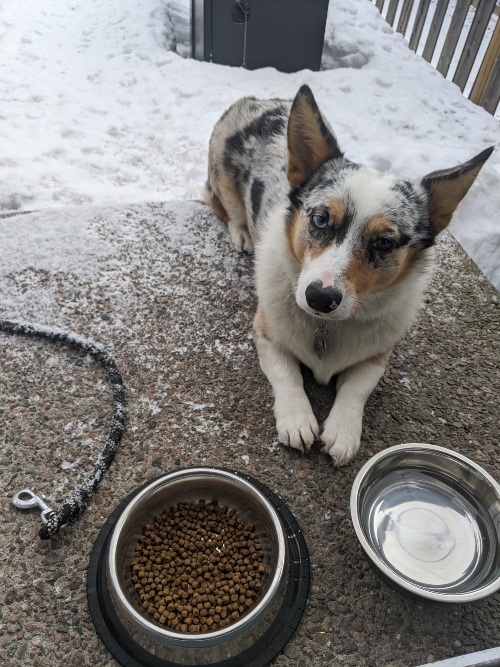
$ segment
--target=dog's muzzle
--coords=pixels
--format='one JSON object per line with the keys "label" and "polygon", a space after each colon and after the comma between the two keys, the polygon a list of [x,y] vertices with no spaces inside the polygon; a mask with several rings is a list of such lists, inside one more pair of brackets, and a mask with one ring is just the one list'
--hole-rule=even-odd
{"label": "dog's muzzle", "polygon": [[309,284],[305,291],[305,295],[307,304],[314,311],[322,313],[328,313],[338,308],[342,300],[342,293],[338,290],[332,287],[323,288],[323,284],[319,281],[316,281]]}

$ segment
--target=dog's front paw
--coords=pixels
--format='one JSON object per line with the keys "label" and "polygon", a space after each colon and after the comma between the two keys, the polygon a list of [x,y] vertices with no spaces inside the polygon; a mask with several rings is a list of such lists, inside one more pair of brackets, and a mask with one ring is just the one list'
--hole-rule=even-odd
{"label": "dog's front paw", "polygon": [[324,425],[323,431],[321,435],[321,440],[324,444],[324,452],[330,454],[336,466],[342,466],[347,464],[356,454],[360,446],[362,426],[362,411],[360,415],[355,411],[350,410],[342,411],[334,407]]}
{"label": "dog's front paw", "polygon": [[243,252],[252,253],[254,248],[252,240],[248,231],[246,228],[240,227],[233,224],[229,223],[229,228],[231,239],[235,247],[238,251]]}
{"label": "dog's front paw", "polygon": [[275,405],[275,415],[279,441],[298,450],[310,449],[313,443],[319,436],[319,427],[315,416],[308,402],[298,404],[293,402],[284,403]]}

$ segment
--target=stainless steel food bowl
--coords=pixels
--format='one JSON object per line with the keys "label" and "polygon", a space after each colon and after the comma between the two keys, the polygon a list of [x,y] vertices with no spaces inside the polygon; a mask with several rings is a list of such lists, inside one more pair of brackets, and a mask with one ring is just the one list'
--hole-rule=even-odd
{"label": "stainless steel food bowl", "polygon": [[[144,486],[116,510],[117,514],[103,533],[101,544],[95,544],[88,588],[89,603],[96,628],[108,647],[118,660],[128,665],[131,657],[140,665],[166,664],[171,665],[190,665],[245,664],[259,653],[265,653],[273,644],[275,651],[258,664],[267,664],[284,645],[295,629],[305,608],[309,583],[309,568],[307,550],[298,526],[286,506],[268,488],[242,473],[214,468],[190,468],[167,474]],[[152,522],[157,515],[181,502],[196,502],[200,500],[217,503],[221,506],[235,511],[238,517],[253,525],[263,551],[264,574],[261,589],[252,606],[238,619],[229,625],[211,632],[192,634],[178,632],[158,623],[144,610],[133,585],[131,565],[144,525]],[[120,657],[120,648],[125,648],[125,655]]]}
{"label": "stainless steel food bowl", "polygon": [[468,458],[444,448],[427,444],[413,443],[391,447],[371,458],[358,473],[351,491],[351,514],[355,530],[363,548],[375,569],[391,583],[411,594],[434,601],[461,603],[476,600],[491,594],[500,588],[500,485],[483,469]]}

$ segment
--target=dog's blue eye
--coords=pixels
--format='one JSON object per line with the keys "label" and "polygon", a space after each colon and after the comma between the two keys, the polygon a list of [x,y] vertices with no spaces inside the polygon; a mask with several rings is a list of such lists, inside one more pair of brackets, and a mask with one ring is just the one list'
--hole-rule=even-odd
{"label": "dog's blue eye", "polygon": [[387,238],[379,237],[381,238],[376,239],[374,243],[374,247],[378,250],[383,251],[387,251],[392,249],[395,245],[394,241],[391,240]]}
{"label": "dog's blue eye", "polygon": [[328,216],[325,212],[321,214],[313,214],[311,218],[311,223],[312,221],[313,226],[319,229],[323,229],[327,226],[328,220]]}

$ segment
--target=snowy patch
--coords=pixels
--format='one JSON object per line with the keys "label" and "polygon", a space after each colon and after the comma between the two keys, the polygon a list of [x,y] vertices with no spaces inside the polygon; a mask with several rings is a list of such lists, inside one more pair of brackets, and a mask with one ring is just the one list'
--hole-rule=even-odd
{"label": "snowy patch", "polygon": [[191,407],[192,410],[197,411],[202,411],[208,408],[214,408],[215,406],[213,403],[209,404],[201,404],[195,403],[191,401],[184,401],[185,404]]}
{"label": "snowy patch", "polygon": [[61,469],[64,470],[69,470],[77,467],[80,462],[80,458],[79,458],[72,462],[64,461],[60,464]]}
{"label": "snowy patch", "polygon": [[[41,265],[49,272],[57,261],[65,278],[77,284],[85,271],[99,271],[100,260],[112,250],[75,223],[89,204],[101,206],[200,198],[206,176],[208,143],[212,128],[224,110],[242,95],[292,98],[302,83],[309,83],[341,143],[349,158],[411,179],[465,161],[488,146],[500,144],[500,127],[493,117],[464,98],[459,89],[408,48],[402,36],[394,33],[369,0],[330,0],[323,57],[323,71],[286,74],[270,68],[250,71],[195,61],[189,58],[189,3],[185,0],[146,0],[142,2],[86,0],[53,0],[49,5],[31,0],[5,0],[0,9],[0,57],[3,89],[0,170],[0,209],[9,212],[72,206],[48,220],[63,253],[55,252],[50,233],[46,239],[36,220],[30,235],[10,241],[9,226],[22,224],[20,217],[5,219],[0,227],[0,243],[8,245],[8,267],[26,267],[22,297],[28,314],[32,304],[45,297],[45,310],[58,310],[49,293],[40,291],[26,259],[26,247],[35,245]],[[495,285],[500,288],[499,233],[496,222],[500,205],[500,149],[490,158],[454,220],[452,232]],[[80,253],[87,254],[87,262],[78,262]],[[251,275],[244,285],[251,294]],[[228,268],[234,268],[234,259],[227,258]],[[246,288],[237,295],[246,300]]]}
{"label": "snowy patch", "polygon": [[410,378],[406,375],[402,375],[399,381],[404,387],[410,390],[411,388],[411,382]]}
{"label": "snowy patch", "polygon": [[252,346],[246,342],[242,343],[228,342],[223,342],[218,339],[214,341],[213,346],[209,345],[206,346],[206,352],[210,355],[221,356],[225,358],[231,358],[236,353],[248,351]]}
{"label": "snowy patch", "polygon": [[265,447],[268,451],[272,453],[278,450],[279,450],[280,445],[278,440],[276,438],[270,445],[266,445]]}

